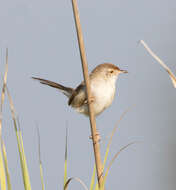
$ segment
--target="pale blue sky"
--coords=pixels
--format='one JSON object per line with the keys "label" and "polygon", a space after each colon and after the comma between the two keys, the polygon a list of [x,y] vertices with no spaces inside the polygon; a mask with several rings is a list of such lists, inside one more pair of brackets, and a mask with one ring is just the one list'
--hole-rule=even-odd
{"label": "pale blue sky", "polygon": [[[176,28],[176,2],[172,0],[166,1],[157,0],[125,1],[110,0],[84,1],[78,0],[79,8],[87,55],[88,64],[91,71],[97,65],[104,62],[111,62],[129,71],[129,75],[123,75],[118,79],[116,96],[112,106],[97,118],[97,125],[103,139],[109,134],[122,113],[130,106],[135,105],[120,123],[118,130],[113,140],[113,144],[110,154],[111,158],[122,146],[132,141],[142,141],[142,143],[132,146],[121,154],[113,167],[107,180],[107,189],[114,189],[149,190],[175,190],[176,170],[175,166],[176,154],[176,103],[175,98],[176,92],[167,74],[145,50],[141,45],[137,45],[137,40],[144,39],[148,44],[175,73],[176,69],[176,42],[175,38]],[[61,189],[63,184],[63,173],[65,134],[66,125],[69,130],[68,177],[78,176],[89,186],[93,165],[93,154],[91,141],[89,140],[90,132],[89,122],[87,118],[78,114],[67,105],[67,99],[55,89],[47,88],[32,80],[31,76],[41,77],[74,87],[83,79],[74,23],[71,4],[70,0],[53,0],[47,1],[7,0],[1,1],[0,12],[0,19],[1,75],[4,71],[5,53],[5,48],[9,47],[9,61],[8,84],[20,121],[23,133],[24,143],[30,174],[32,189],[41,189],[38,163],[36,122],[39,126],[41,138],[41,151],[44,170],[44,177],[47,189]],[[14,130],[8,104],[5,102],[4,110],[3,135],[6,144],[13,189],[23,189],[23,185]],[[69,189],[82,190],[81,186],[74,182]],[[104,144],[102,144],[102,156],[104,152]]]}

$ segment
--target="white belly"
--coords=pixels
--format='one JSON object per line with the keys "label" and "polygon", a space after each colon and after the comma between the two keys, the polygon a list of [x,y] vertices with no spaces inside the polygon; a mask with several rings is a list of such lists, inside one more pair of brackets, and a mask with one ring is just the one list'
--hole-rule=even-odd
{"label": "white belly", "polygon": [[99,114],[112,104],[112,102],[114,98],[115,90],[115,86],[113,85],[109,86],[111,85],[99,85],[95,87],[93,85],[92,91],[93,97],[94,95],[95,100],[93,104],[95,115],[98,115]]}
{"label": "white belly", "polygon": [[[111,84],[105,82],[101,83],[99,81],[97,85],[97,82],[91,81],[91,90],[93,98],[94,99],[92,103],[94,111],[94,114],[97,115],[104,111],[105,109],[111,105],[114,98],[115,92],[115,83],[113,80]],[[80,112],[78,113],[84,113],[82,114],[88,115],[88,106],[86,105],[84,105],[76,109],[76,111]]]}

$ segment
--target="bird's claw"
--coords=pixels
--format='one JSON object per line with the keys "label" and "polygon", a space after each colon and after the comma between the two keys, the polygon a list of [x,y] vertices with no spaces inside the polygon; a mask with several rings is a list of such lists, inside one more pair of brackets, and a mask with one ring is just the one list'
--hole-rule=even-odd
{"label": "bird's claw", "polygon": [[[93,103],[94,101],[94,97],[90,97],[90,103]],[[83,103],[88,104],[88,100],[84,100],[86,101]]]}
{"label": "bird's claw", "polygon": [[[100,133],[99,132],[95,132],[97,133],[95,134],[97,142],[100,142],[101,138]],[[88,139],[93,139],[92,135],[88,137],[90,138]]]}

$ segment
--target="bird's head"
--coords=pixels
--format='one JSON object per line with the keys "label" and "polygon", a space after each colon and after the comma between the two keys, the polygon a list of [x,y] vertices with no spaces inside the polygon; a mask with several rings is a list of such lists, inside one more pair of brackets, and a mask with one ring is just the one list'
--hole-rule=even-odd
{"label": "bird's head", "polygon": [[119,74],[124,73],[129,73],[125,70],[118,69],[120,68],[115,65],[110,63],[104,63],[99,65],[92,71],[91,75],[95,76],[94,77],[96,76],[101,77],[106,80],[111,80],[116,81],[118,77]]}

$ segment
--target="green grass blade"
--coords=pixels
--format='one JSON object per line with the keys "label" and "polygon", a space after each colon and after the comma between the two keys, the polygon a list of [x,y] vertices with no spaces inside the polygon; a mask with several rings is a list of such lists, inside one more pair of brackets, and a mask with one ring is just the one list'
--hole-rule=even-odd
{"label": "green grass blade", "polygon": [[99,190],[98,182],[97,184],[96,182],[95,190]]}
{"label": "green grass blade", "polygon": [[120,149],[114,156],[110,162],[106,170],[104,177],[103,184],[103,189],[105,184],[106,183],[106,179],[108,175],[110,169],[112,165],[121,152],[127,148],[131,145],[137,142],[132,142],[128,144]]}
{"label": "green grass blade", "polygon": [[5,96],[5,90],[7,78],[8,66],[8,49],[6,49],[6,59],[5,72],[3,80],[3,86],[1,95],[0,110],[0,184],[1,190],[6,190],[6,174],[4,166],[3,153],[2,135],[2,107],[4,102]]}
{"label": "green grass blade", "polygon": [[67,160],[65,160],[64,163],[64,187],[67,181]]}
{"label": "green grass blade", "polygon": [[8,166],[8,164],[6,150],[4,142],[2,140],[2,149],[4,161],[5,169],[7,184],[7,188],[8,190],[12,190],[11,182],[10,177]]}
{"label": "green grass blade", "polygon": [[13,102],[8,89],[6,85],[6,89],[10,105],[11,112],[14,125],[14,127],[16,135],[18,148],[20,159],[21,169],[22,171],[23,181],[25,189],[26,190],[31,190],[30,180],[29,175],[26,159],[25,153],[24,150],[23,141],[21,133],[21,131],[17,129],[17,124]]}
{"label": "green grass blade", "polygon": [[66,127],[66,137],[65,150],[65,154],[64,167],[64,188],[65,186],[65,185],[68,179],[67,174],[67,159],[68,155],[67,157],[68,152],[67,148],[68,150],[68,131]]}
{"label": "green grass blade", "polygon": [[106,164],[109,152],[111,144],[112,144],[112,139],[114,135],[117,130],[118,126],[120,122],[126,114],[130,109],[129,107],[127,110],[123,112],[120,118],[117,122],[117,123],[113,129],[110,136],[106,150],[105,157],[104,155],[103,169],[103,171]]}
{"label": "green grass blade", "polygon": [[[5,89],[6,89],[10,105],[11,112],[13,121],[16,134],[17,139],[17,143],[20,157],[20,161],[22,172],[24,185],[26,190],[31,190],[31,186],[30,183],[28,170],[27,166],[26,159],[24,151],[23,142],[21,132],[17,130],[17,124],[15,115],[15,111],[14,107],[13,102],[8,89],[6,83],[7,78],[8,64],[8,48],[6,51],[6,71],[4,77],[4,81],[2,94],[1,101],[1,114],[2,112],[2,103],[4,100],[4,95]],[[1,119],[0,121],[0,136],[1,134]]]}
{"label": "green grass blade", "polygon": [[38,148],[39,160],[40,174],[41,182],[42,186],[42,190],[45,190],[44,179],[43,174],[43,170],[41,158],[41,154],[40,141],[40,134],[39,129],[37,126],[38,138]]}
{"label": "green grass blade", "polygon": [[8,49],[6,49],[6,59],[5,72],[3,80],[3,86],[1,96],[1,102],[0,109],[2,115],[2,106],[4,102],[5,96],[5,89],[7,81],[8,66]]}
{"label": "green grass blade", "polygon": [[3,84],[1,96],[0,109],[0,139],[2,135],[2,107],[4,102],[5,96],[5,89],[7,80],[8,66],[8,49],[6,49],[6,59],[5,72],[3,80]]}
{"label": "green grass blade", "polygon": [[44,182],[43,171],[42,163],[40,161],[40,174],[42,187],[42,190],[45,190]]}
{"label": "green grass blade", "polygon": [[6,190],[6,175],[4,167],[4,164],[2,152],[2,145],[1,147],[2,143],[0,143],[0,184],[1,190]]}
{"label": "green grass blade", "polygon": [[19,134],[21,147],[22,157],[23,163],[24,173],[26,188],[25,186],[26,190],[31,190],[31,187],[29,175],[27,164],[26,157],[25,155],[23,142],[21,130],[18,131]]}
{"label": "green grass blade", "polygon": [[[103,172],[107,161],[107,160],[110,149],[110,147],[112,143],[112,139],[114,135],[117,130],[117,128],[120,122],[126,114],[130,109],[129,107],[125,112],[123,112],[120,118],[115,126],[112,131],[109,139],[105,154],[103,164]],[[98,190],[99,189],[98,184],[99,183],[96,183],[95,190]],[[93,180],[92,178],[91,182],[92,184],[92,180]]]}
{"label": "green grass blade", "polygon": [[[25,189],[26,189],[27,184],[26,186],[25,174],[25,171],[23,161],[22,150],[21,149],[20,138],[17,130],[15,130],[16,134],[17,142],[18,149],[20,158],[21,172],[22,170],[23,181]],[[14,120],[14,124],[16,127],[16,123]],[[17,129],[17,127],[14,128]]]}
{"label": "green grass blade", "polygon": [[90,187],[90,190],[93,190],[95,184],[95,180],[96,170],[96,166],[94,164],[93,174],[92,175]]}

